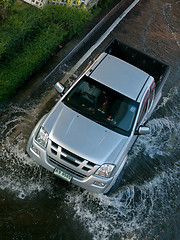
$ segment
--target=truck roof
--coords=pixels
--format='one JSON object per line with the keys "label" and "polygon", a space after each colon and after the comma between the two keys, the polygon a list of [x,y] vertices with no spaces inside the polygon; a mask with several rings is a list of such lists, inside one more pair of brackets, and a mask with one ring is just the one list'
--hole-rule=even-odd
{"label": "truck roof", "polygon": [[107,86],[134,100],[136,100],[142,88],[146,82],[149,76],[147,73],[120,59],[109,54],[104,53],[101,55],[103,58],[96,68],[94,69],[90,75],[90,77]]}

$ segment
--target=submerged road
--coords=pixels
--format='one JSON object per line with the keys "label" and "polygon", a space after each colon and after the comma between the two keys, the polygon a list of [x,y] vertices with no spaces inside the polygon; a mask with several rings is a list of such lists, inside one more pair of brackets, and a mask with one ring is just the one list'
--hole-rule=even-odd
{"label": "submerged road", "polygon": [[[8,105],[10,111],[3,110],[0,132],[0,235],[2,240],[17,239],[90,239],[101,240],[110,239],[114,240],[118,239],[158,239],[162,240],[179,239],[180,212],[179,208],[180,196],[179,174],[180,170],[180,37],[180,1],[169,0],[167,4],[166,0],[141,0],[134,7],[117,25],[113,30],[79,67],[76,71],[71,71],[84,54],[79,54],[60,65],[52,76],[48,77],[38,89],[27,98],[20,94],[18,99]],[[130,154],[125,174],[123,186],[117,186],[117,191],[110,197],[90,193],[75,186],[66,183],[35,164],[25,153],[25,149],[28,138],[33,128],[42,115],[49,111],[59,98],[53,86],[56,81],[61,81],[66,78],[65,84],[68,88],[93,57],[102,50],[112,38],[116,38],[167,63],[171,66],[171,73],[164,87],[161,101],[148,124],[151,129],[150,135],[139,137]],[[25,96],[29,94],[30,85],[24,89]]]}

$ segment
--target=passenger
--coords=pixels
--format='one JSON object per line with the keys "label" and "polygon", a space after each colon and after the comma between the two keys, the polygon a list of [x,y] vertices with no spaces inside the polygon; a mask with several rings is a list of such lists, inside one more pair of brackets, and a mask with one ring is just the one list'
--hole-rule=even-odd
{"label": "passenger", "polygon": [[101,107],[97,109],[99,110],[97,111],[103,112],[101,113],[105,113],[107,109],[108,105],[109,95],[107,98],[106,96],[103,102]]}

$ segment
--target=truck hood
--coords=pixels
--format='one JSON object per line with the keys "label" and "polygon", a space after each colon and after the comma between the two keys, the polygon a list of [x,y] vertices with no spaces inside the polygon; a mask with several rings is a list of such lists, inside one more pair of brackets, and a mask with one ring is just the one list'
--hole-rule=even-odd
{"label": "truck hood", "polygon": [[102,165],[104,163],[114,163],[119,153],[127,141],[128,137],[115,132],[93,121],[74,111],[66,106],[60,102],[48,116],[44,124],[45,129],[49,132],[49,139],[50,139],[60,146],[75,154],[96,164]]}

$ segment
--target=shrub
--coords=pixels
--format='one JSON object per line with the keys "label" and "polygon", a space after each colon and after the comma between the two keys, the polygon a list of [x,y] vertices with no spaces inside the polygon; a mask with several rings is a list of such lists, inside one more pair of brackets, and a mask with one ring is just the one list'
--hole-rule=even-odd
{"label": "shrub", "polygon": [[10,96],[36,71],[43,65],[56,49],[58,45],[68,41],[74,35],[79,33],[83,28],[88,20],[90,20],[92,16],[89,12],[74,8],[66,7],[62,7],[54,5],[45,7],[42,11],[28,4],[23,4],[22,8],[16,1],[11,10],[11,15],[8,20],[4,22],[0,29],[0,103],[6,100]]}
{"label": "shrub", "polygon": [[13,0],[0,0],[0,8],[5,9],[6,9],[10,7],[11,7],[12,3],[13,5]]}

